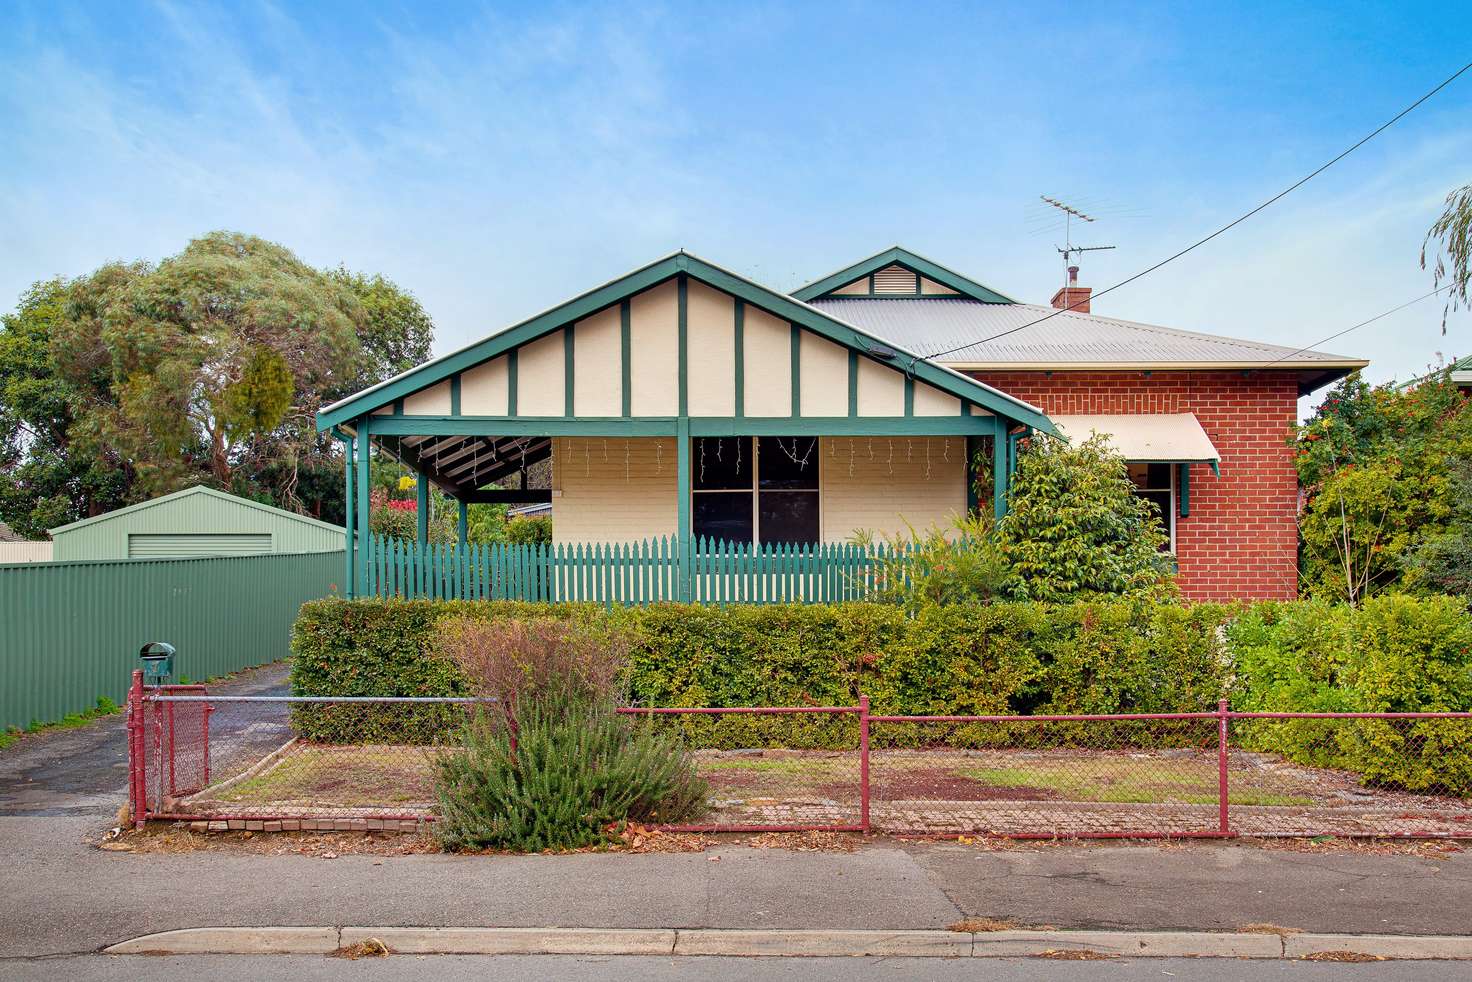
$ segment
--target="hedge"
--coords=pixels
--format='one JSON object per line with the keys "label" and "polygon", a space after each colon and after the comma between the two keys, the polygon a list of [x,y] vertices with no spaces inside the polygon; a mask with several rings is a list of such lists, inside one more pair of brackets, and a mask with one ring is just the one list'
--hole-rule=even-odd
{"label": "hedge", "polygon": [[[1461,598],[1385,596],[1356,609],[1317,602],[1284,602],[1239,606],[1122,600],[1053,605],[1014,603],[931,607],[911,617],[895,606],[865,604],[706,607],[668,604],[608,610],[598,605],[329,599],[304,604],[294,631],[292,680],[296,693],[324,695],[467,695],[471,684],[435,648],[444,619],[558,617],[623,631],[632,640],[627,699],[648,706],[852,705],[862,691],[877,715],[933,715],[1211,711],[1222,696],[1245,711],[1472,711],[1472,621]],[[1422,791],[1438,784],[1472,790],[1472,726],[1459,722],[1238,722],[1235,736],[1250,749],[1276,752],[1306,764],[1348,768],[1376,782]],[[680,717],[687,738],[700,746],[848,747],[854,743],[852,717]],[[875,728],[876,746],[933,742],[976,747],[1016,738],[999,727],[890,726]],[[306,738],[328,740],[383,739],[359,714],[345,716],[307,705],[295,719]],[[445,738],[459,710],[420,706],[394,713],[391,730],[398,739],[424,743]],[[1097,743],[1104,733],[1054,726],[1049,739]],[[1120,736],[1138,743],[1149,728]],[[1172,740],[1155,728],[1158,743]]]}

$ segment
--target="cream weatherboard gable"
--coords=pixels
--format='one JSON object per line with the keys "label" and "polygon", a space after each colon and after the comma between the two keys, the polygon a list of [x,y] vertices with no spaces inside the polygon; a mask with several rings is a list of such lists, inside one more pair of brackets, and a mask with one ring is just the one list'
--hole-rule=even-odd
{"label": "cream weatherboard gable", "polygon": [[[817,510],[803,519],[823,541],[845,541],[860,527],[891,533],[910,523],[942,522],[973,504],[967,462],[983,444],[992,454],[995,508],[1003,508],[1009,450],[1020,431],[1055,431],[1038,409],[786,296],[682,252],[647,266],[455,353],[437,359],[322,410],[317,421],[346,444],[359,541],[368,541],[368,448],[390,456],[420,475],[420,537],[424,536],[430,483],[459,501],[462,540],[468,503],[555,499],[553,533],[559,542],[625,542],[668,533],[684,545],[692,540],[692,469],[703,449],[743,446],[754,458],[762,445],[808,459],[818,453]],[[489,488],[550,457],[554,487],[540,492]],[[915,269],[915,289],[956,289]],[[887,285],[904,279],[884,265],[876,271]],[[873,442],[882,441],[882,476],[876,469]],[[903,446],[898,465],[892,447]]]}

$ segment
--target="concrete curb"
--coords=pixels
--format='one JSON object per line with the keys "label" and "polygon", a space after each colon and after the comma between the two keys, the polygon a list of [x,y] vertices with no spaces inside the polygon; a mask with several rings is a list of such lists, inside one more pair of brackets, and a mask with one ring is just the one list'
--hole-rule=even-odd
{"label": "concrete curb", "polygon": [[1027,957],[1060,950],[1084,950],[1121,957],[1213,957],[1259,959],[1301,958],[1319,952],[1352,952],[1391,959],[1472,959],[1472,936],[1406,936],[1303,933],[1281,938],[1273,934],[1151,931],[1015,930],[972,934],[944,931],[545,928],[351,927],[210,927],[177,930],[142,936],[104,949],[109,954],[323,954],[372,938],[383,942],[392,952],[410,954],[533,954],[788,957]]}

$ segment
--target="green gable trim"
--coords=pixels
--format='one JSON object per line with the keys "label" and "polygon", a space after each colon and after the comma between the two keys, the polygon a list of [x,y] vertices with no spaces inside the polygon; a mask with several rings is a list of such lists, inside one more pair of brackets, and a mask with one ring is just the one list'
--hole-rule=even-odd
{"label": "green gable trim", "polygon": [[735,299],[734,307],[734,416],[739,417],[745,416],[744,391],[744,322],[745,304],[741,299]]}
{"label": "green gable trim", "polygon": [[631,302],[625,298],[620,304],[621,366],[621,414],[626,417],[631,416],[632,392],[631,357]]}
{"label": "green gable trim", "polygon": [[801,329],[795,324],[791,324],[790,332],[791,386],[790,384],[791,414],[795,418],[801,415]]}
{"label": "green gable trim", "polygon": [[[826,295],[861,278],[869,277],[869,294],[874,295],[873,273],[890,265],[898,265],[971,298],[986,303],[1016,303],[1013,299],[950,269],[900,247],[895,246],[821,279],[808,284],[793,292],[791,296],[806,302]],[[879,296],[914,296],[905,294],[883,294]]]}
{"label": "green gable trim", "polygon": [[850,417],[858,417],[858,378],[859,364],[857,351],[850,349],[848,353],[848,393],[847,410]]}
{"label": "green gable trim", "polygon": [[688,278],[683,274],[677,277],[677,316],[678,412],[680,416],[688,415]]}
{"label": "green gable trim", "polygon": [[878,345],[894,351],[895,358],[879,360],[894,370],[905,371],[913,378],[1007,418],[1050,434],[1056,433],[1044,414],[1023,402],[877,338],[805,304],[683,252],[658,261],[468,347],[421,366],[324,409],[317,416],[319,431],[366,416],[381,406],[502,354],[508,357],[508,415],[516,416],[518,347],[684,273],[747,304],[755,305],[780,319],[872,358],[872,349]]}
{"label": "green gable trim", "polygon": [[372,435],[379,438],[414,435],[447,436],[494,434],[498,436],[603,436],[624,437],[677,435],[679,420],[687,420],[692,436],[918,436],[988,435],[994,432],[997,418],[986,416],[841,417],[604,417],[571,419],[564,417],[518,417],[380,416],[372,418]]}
{"label": "green gable trim", "polygon": [[518,414],[518,377],[519,373],[518,356],[518,349],[512,348],[507,355],[508,391],[508,406],[507,415],[513,417]]}
{"label": "green gable trim", "polygon": [[569,323],[563,331],[564,345],[564,414],[570,417],[575,415],[574,383],[575,379],[575,323]]}

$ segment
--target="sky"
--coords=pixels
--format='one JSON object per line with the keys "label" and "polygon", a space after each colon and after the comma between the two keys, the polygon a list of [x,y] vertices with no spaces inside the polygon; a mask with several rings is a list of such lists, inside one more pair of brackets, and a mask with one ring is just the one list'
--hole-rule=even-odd
{"label": "sky", "polygon": [[[1073,242],[1116,247],[1084,256],[1081,283],[1100,289],[1156,262],[1282,190],[1384,122],[1472,58],[1472,5],[1407,2],[983,4],[805,3],[679,4],[65,3],[0,0],[0,309],[40,278],[81,275],[112,259],[163,259],[210,229],[240,230],[283,243],[311,264],[382,273],[417,296],[436,322],[436,353],[455,349],[680,247],[784,291],[898,243],[1025,302],[1046,303],[1062,281],[1061,233],[1039,195],[1074,203],[1096,218]],[[1303,347],[1433,289],[1418,260],[1423,239],[1449,191],[1472,182],[1472,71],[1404,120],[1290,197],[1170,266],[1096,301],[1095,313]],[[1371,360],[1370,380],[1405,379],[1472,349],[1472,318],[1430,299],[1322,347]]]}

